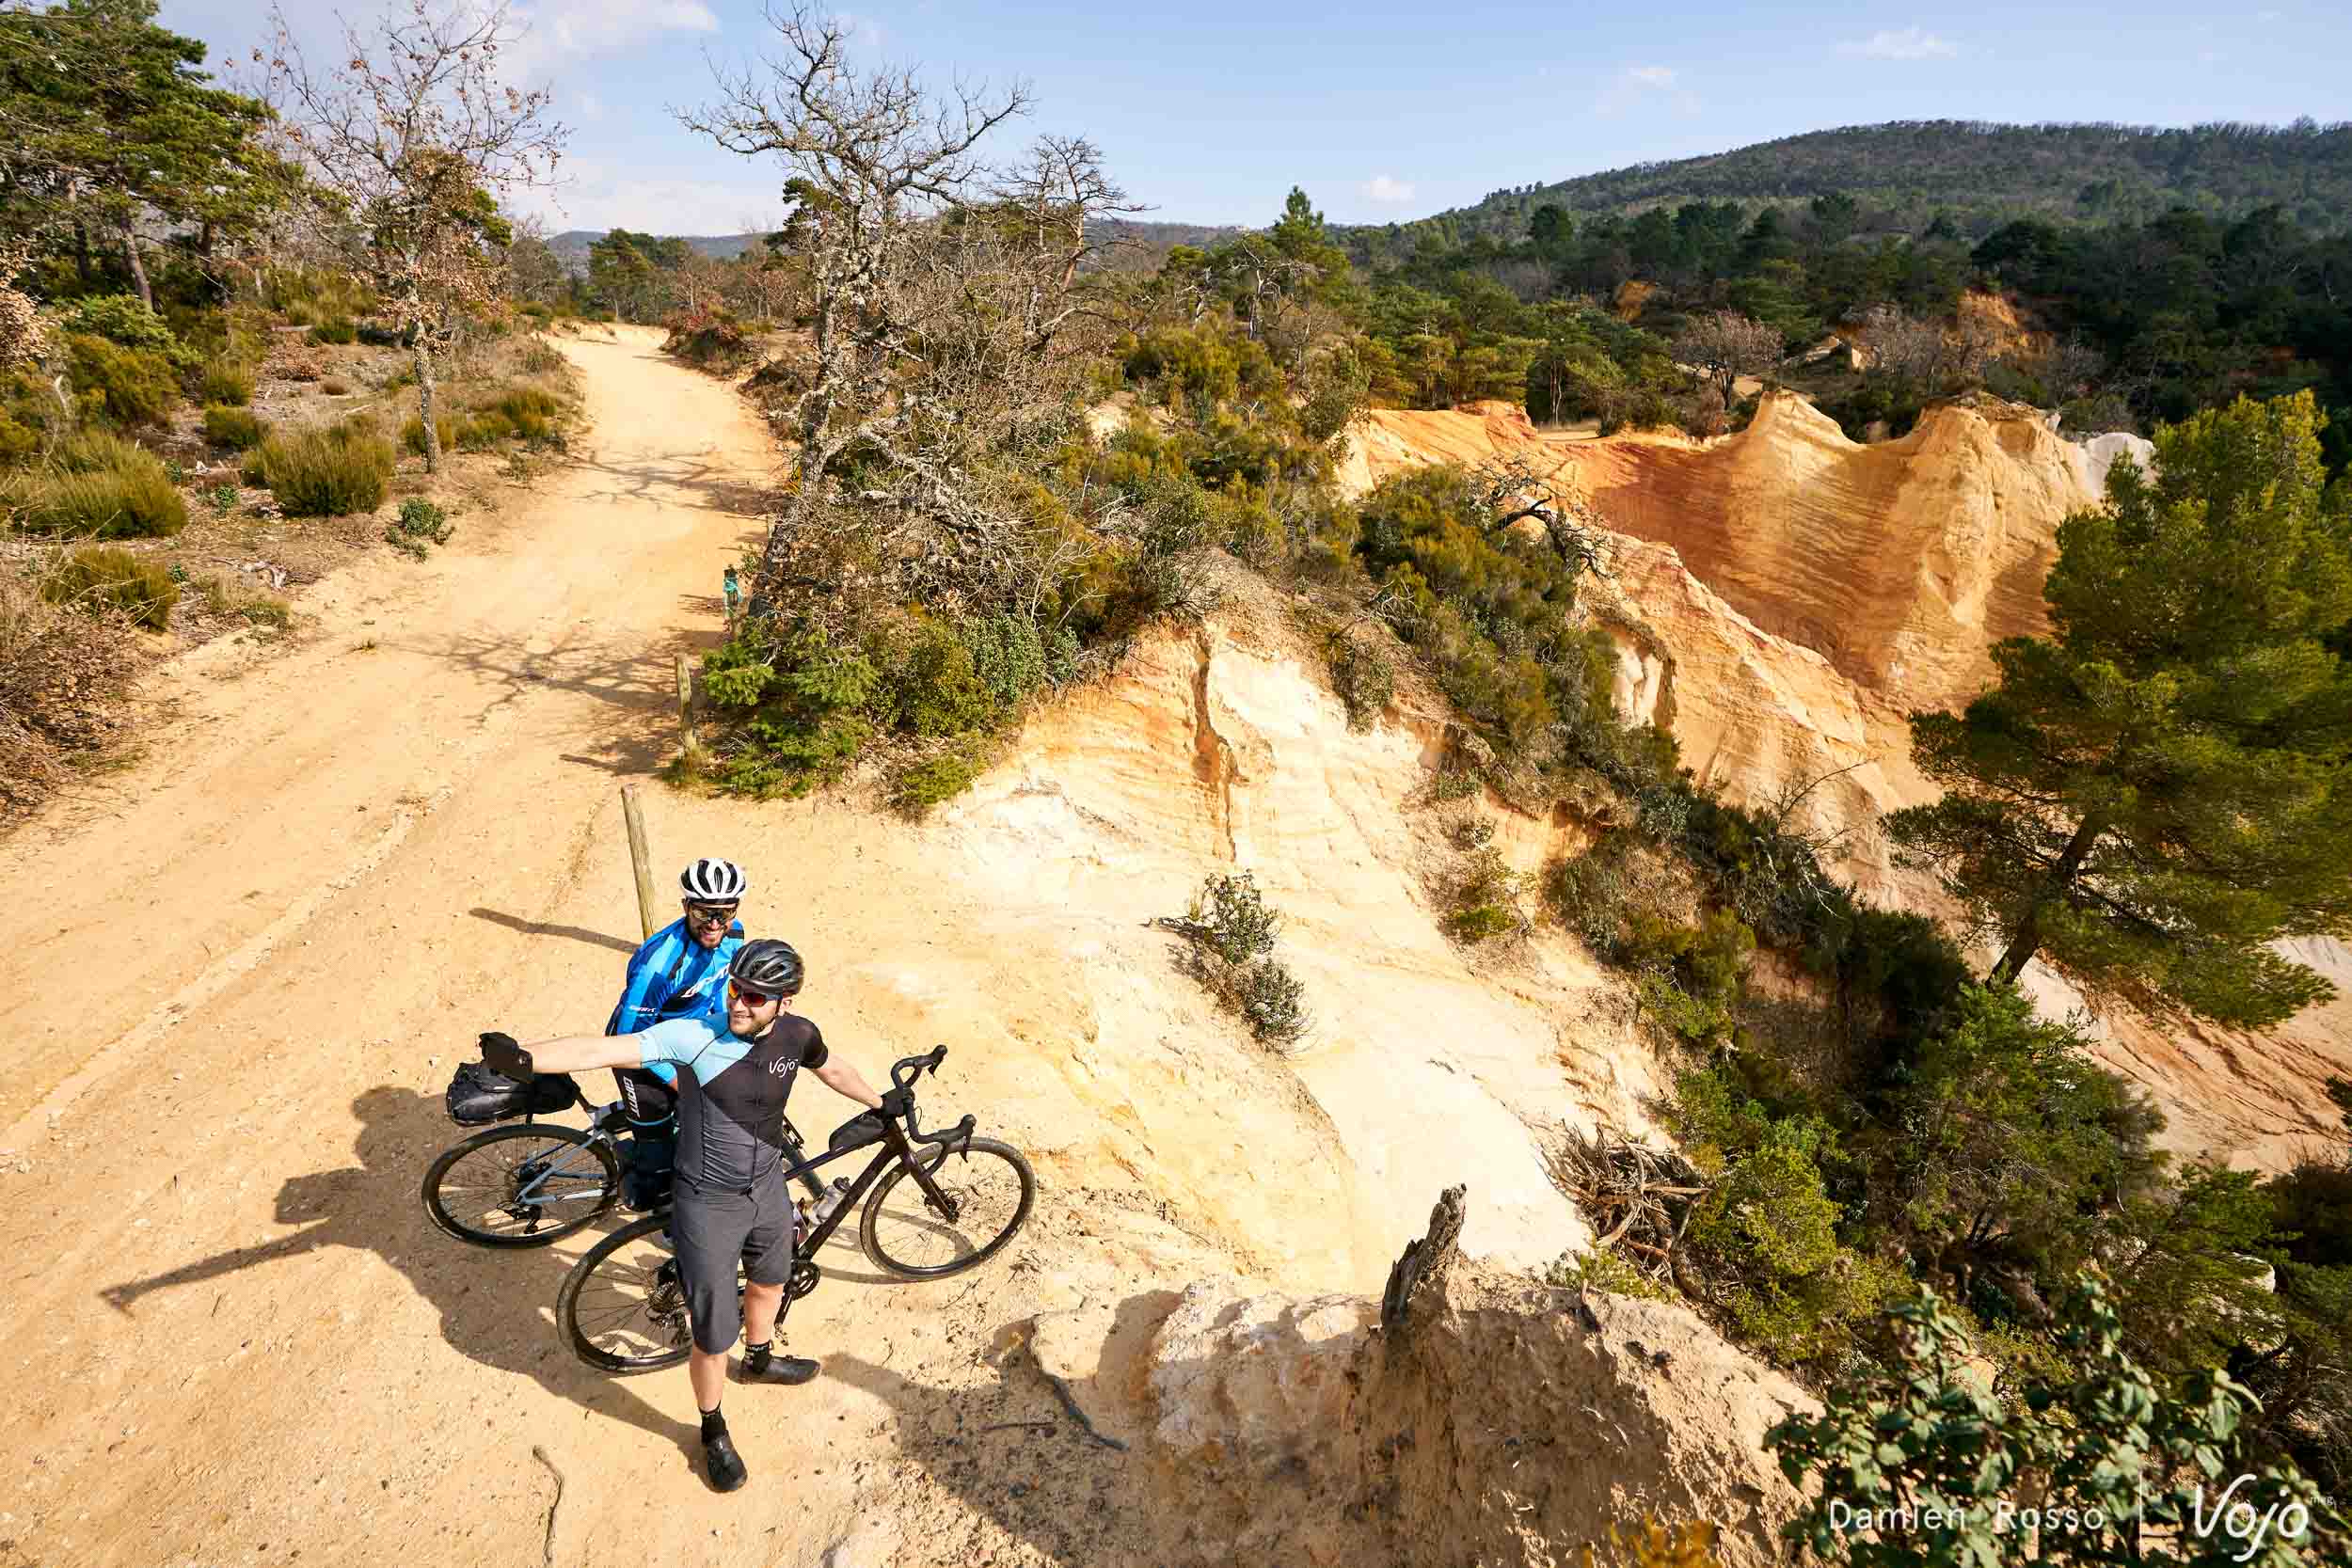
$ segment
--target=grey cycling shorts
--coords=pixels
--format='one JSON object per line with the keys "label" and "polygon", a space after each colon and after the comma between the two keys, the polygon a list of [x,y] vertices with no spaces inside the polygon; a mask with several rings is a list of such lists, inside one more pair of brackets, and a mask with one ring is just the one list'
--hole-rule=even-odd
{"label": "grey cycling shorts", "polygon": [[749,1193],[695,1186],[680,1177],[675,1183],[671,1233],[696,1347],[707,1354],[723,1354],[736,1343],[741,1330],[741,1311],[737,1287],[737,1259],[741,1259],[745,1278],[758,1285],[787,1284],[792,1268],[796,1212],[782,1180],[769,1180]]}

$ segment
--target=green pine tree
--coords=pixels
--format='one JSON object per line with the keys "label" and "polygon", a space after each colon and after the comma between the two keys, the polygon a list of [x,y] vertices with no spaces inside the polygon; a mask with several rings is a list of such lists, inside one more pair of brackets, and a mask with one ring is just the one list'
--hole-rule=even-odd
{"label": "green pine tree", "polygon": [[2244,399],[2158,431],[2153,478],[2122,461],[2110,471],[2106,503],[2061,525],[2059,558],[2045,585],[2053,635],[2006,641],[1993,651],[2000,680],[1961,714],[1914,713],[1914,757],[1947,795],[1889,817],[1889,832],[1909,863],[1931,867],[2005,947],[1993,976],[2011,981],[2036,955],[2085,985],[2227,1023],[2264,1028],[2332,993],[2328,981],[2267,945],[2280,938],[2345,932],[2352,913],[2352,666],[2332,648],[2352,615],[2352,494],[2324,485],[2317,408],[2305,393],[2260,404]]}

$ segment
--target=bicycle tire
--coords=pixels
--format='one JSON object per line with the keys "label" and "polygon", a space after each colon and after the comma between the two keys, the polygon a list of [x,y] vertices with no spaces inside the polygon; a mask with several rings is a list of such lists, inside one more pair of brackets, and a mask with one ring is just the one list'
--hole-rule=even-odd
{"label": "bicycle tire", "polygon": [[[580,1130],[561,1125],[525,1123],[489,1128],[444,1150],[426,1171],[421,1191],[426,1210],[436,1227],[464,1243],[494,1249],[516,1249],[546,1245],[576,1231],[610,1212],[620,1196],[620,1167],[612,1146]],[[478,1228],[456,1217],[443,1191],[444,1179],[461,1160],[495,1144],[524,1139],[585,1148],[595,1156],[603,1173],[603,1194],[591,1204],[583,1202],[580,1211],[543,1228],[517,1233],[490,1231]]]}
{"label": "bicycle tire", "polygon": [[[663,1349],[628,1355],[609,1349],[580,1322],[580,1303],[590,1284],[600,1273],[614,1275],[628,1265],[618,1260],[621,1252],[662,1232],[668,1222],[667,1213],[651,1213],[615,1230],[583,1255],[567,1275],[560,1290],[557,1306],[557,1320],[573,1353],[587,1365],[608,1372],[633,1373],[675,1366],[687,1360],[691,1347],[691,1332],[682,1293],[660,1311],[646,1311],[647,1341],[664,1345]],[[612,1282],[623,1294],[638,1288],[615,1276]]]}
{"label": "bicycle tire", "polygon": [[[891,1194],[902,1182],[913,1182],[912,1167],[901,1163],[883,1178],[867,1199],[860,1223],[860,1243],[867,1258],[879,1267],[903,1279],[933,1279],[946,1277],[976,1266],[996,1254],[1024,1226],[1033,1207],[1036,1189],[1035,1172],[1020,1150],[996,1140],[974,1136],[952,1158],[964,1160],[983,1156],[1009,1164],[1018,1181],[1019,1198],[1010,1218],[994,1236],[965,1254],[943,1264],[918,1264],[892,1257],[880,1239],[879,1228]],[[927,1150],[923,1165],[938,1184],[949,1189],[971,1184],[946,1174],[950,1168],[950,1157],[945,1149]],[[912,1185],[914,1206],[928,1210],[929,1200],[918,1183]]]}

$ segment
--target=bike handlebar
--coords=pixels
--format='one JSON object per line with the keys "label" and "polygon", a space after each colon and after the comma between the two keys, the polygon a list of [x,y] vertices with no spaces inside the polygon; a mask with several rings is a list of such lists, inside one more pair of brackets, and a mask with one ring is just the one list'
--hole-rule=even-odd
{"label": "bike handlebar", "polygon": [[927,1054],[899,1059],[891,1069],[891,1076],[895,1088],[907,1089],[927,1070],[935,1075],[939,1066],[946,1056],[947,1049],[943,1043]]}

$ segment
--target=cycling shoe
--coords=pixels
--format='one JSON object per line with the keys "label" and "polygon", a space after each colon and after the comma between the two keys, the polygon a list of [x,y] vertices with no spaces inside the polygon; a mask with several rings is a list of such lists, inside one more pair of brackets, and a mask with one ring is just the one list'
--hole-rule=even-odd
{"label": "cycling shoe", "polygon": [[749,1476],[747,1467],[733,1445],[729,1434],[722,1430],[706,1439],[704,1444],[707,1473],[710,1483],[718,1492],[730,1492],[742,1486]]}

